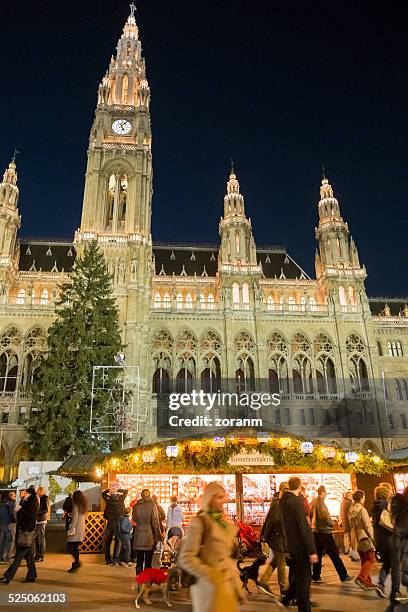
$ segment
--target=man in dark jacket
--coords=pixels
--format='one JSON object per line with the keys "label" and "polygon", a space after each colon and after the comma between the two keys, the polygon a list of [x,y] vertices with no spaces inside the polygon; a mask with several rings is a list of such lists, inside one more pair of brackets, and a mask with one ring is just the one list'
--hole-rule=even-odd
{"label": "man in dark jacket", "polygon": [[318,561],[313,534],[306,516],[303,501],[299,496],[301,485],[301,479],[295,476],[289,479],[288,484],[289,490],[285,492],[280,501],[280,505],[282,520],[288,552],[290,553],[289,568],[289,588],[281,601],[285,607],[293,600],[297,599],[298,612],[310,612],[312,606],[310,599],[311,570],[310,565]]}
{"label": "man in dark jacket", "polygon": [[13,521],[13,512],[10,503],[9,497],[7,492],[3,492],[1,496],[0,507],[0,562],[5,561],[9,555],[9,551],[11,543],[11,533],[10,526]]}
{"label": "man in dark jacket", "polygon": [[260,535],[260,540],[267,543],[273,554],[272,560],[264,573],[259,580],[259,589],[268,594],[272,594],[268,581],[273,571],[277,568],[279,588],[282,596],[286,593],[288,586],[286,576],[286,549],[279,501],[288,489],[288,483],[284,482],[280,484],[279,491],[275,493],[273,498]]}
{"label": "man in dark jacket", "polygon": [[133,545],[136,555],[136,576],[145,569],[151,568],[154,551],[158,542],[162,540],[162,536],[160,529],[159,518],[157,508],[151,497],[149,489],[143,489],[141,493],[141,499],[134,505],[132,513],[132,518],[135,523]]}
{"label": "man in dark jacket", "polygon": [[20,508],[17,512],[16,551],[13,563],[9,567],[0,581],[8,584],[13,578],[24,557],[27,563],[27,574],[24,582],[35,582],[37,576],[33,552],[36,523],[39,507],[39,502],[34,486],[21,492]]}
{"label": "man in dark jacket", "polygon": [[45,549],[46,549],[45,538],[46,525],[50,517],[50,505],[51,507],[50,498],[46,494],[45,487],[39,487],[37,491],[37,495],[39,499],[39,509],[37,518],[35,542],[35,548],[36,550],[35,559],[38,563],[44,561]]}
{"label": "man in dark jacket", "polygon": [[[124,504],[128,491],[127,489],[119,489],[117,483],[112,483],[110,489],[103,491],[102,498],[105,503],[104,517],[107,522],[105,528],[105,540],[104,544],[105,548],[105,560],[107,565],[117,564],[119,561],[118,557],[120,546],[120,538],[119,519],[124,513]],[[111,545],[113,537],[115,540],[115,544],[114,548],[113,561],[111,555]]]}
{"label": "man in dark jacket", "polygon": [[318,563],[313,564],[312,580],[317,583],[323,582],[321,578],[322,561],[323,553],[326,552],[333,564],[339,577],[341,582],[353,581],[352,577],[347,575],[347,571],[340,557],[332,534],[333,530],[333,522],[328,509],[325,503],[326,493],[325,487],[323,485],[318,488],[318,496],[312,502],[310,510],[310,517],[315,539],[318,557]]}

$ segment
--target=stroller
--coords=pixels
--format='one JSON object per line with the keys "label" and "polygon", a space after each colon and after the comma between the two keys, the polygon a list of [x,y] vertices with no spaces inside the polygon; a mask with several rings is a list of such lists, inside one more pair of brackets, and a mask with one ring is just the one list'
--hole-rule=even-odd
{"label": "stroller", "polygon": [[255,530],[248,524],[242,521],[237,520],[237,516],[232,518],[237,528],[237,540],[238,548],[237,555],[238,561],[242,561],[245,556],[253,556],[260,557],[262,554],[262,550],[261,543]]}

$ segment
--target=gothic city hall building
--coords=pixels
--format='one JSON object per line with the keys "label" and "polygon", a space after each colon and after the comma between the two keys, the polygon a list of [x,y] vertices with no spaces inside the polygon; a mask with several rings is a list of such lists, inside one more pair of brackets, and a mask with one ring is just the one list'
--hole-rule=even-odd
{"label": "gothic city hall building", "polygon": [[[71,240],[21,239],[20,228],[18,173],[15,158],[9,163],[0,186],[0,409],[1,431],[0,480],[6,481],[16,476],[19,461],[28,457],[28,445],[25,424],[30,414],[30,384],[40,360],[47,350],[47,331],[54,319],[58,286],[69,279],[75,259],[87,243],[96,240],[105,257],[118,306],[127,366],[139,366],[140,388],[134,407],[135,430],[127,435],[128,446],[157,438],[157,396],[163,391],[195,388],[216,389],[221,380],[236,381],[237,388],[256,391],[258,385],[281,394],[282,404],[269,409],[269,422],[279,430],[313,439],[327,437],[347,448],[362,448],[382,452],[407,445],[408,433],[408,305],[397,298],[368,298],[365,288],[366,271],[330,180],[323,175],[309,230],[316,224],[315,277],[309,277],[284,248],[257,245],[244,195],[245,189],[233,168],[227,177],[224,201],[220,201],[219,244],[157,244],[151,234],[153,180],[150,90],[133,6],[116,49],[98,88],[96,111],[89,138],[81,223]],[[340,412],[353,422],[348,430],[332,416]]]}

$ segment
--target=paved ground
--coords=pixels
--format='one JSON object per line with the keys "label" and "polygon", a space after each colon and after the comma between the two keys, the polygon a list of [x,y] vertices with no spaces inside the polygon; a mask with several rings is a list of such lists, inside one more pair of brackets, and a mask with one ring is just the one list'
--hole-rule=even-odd
{"label": "paved ground", "polygon": [[[72,564],[68,555],[50,553],[43,564],[38,564],[38,581],[34,584],[21,584],[25,574],[25,568],[20,568],[13,583],[6,585],[0,583],[0,610],[22,609],[31,611],[43,609],[63,611],[63,607],[55,605],[39,606],[31,603],[21,606],[6,604],[6,598],[9,593],[40,593],[49,592],[58,593],[63,592],[67,593],[70,601],[70,607],[77,611],[99,612],[110,610],[130,611],[135,610],[131,587],[135,569],[105,566],[101,556],[93,555],[82,555],[83,566],[77,574],[67,574],[66,570]],[[312,587],[312,599],[320,604],[319,611],[324,612],[384,612],[387,606],[387,601],[378,597],[375,593],[365,593],[352,583],[344,587],[340,584],[328,558],[324,562],[323,576],[325,580],[324,584]],[[280,609],[266,596],[253,592],[241,612],[257,612],[261,609],[274,611]],[[191,605],[187,599],[185,590],[171,594],[172,612],[191,612]],[[161,600],[160,592],[153,592],[152,597],[153,607],[142,605],[142,609],[152,612],[168,609]],[[359,564],[346,560],[350,574],[356,575]],[[273,589],[278,590],[275,583]],[[289,608],[295,612],[296,608]]]}

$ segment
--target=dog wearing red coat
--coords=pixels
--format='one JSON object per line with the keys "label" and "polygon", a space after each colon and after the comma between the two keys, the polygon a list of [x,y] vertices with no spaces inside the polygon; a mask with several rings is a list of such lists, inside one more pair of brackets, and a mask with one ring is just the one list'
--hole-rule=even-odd
{"label": "dog wearing red coat", "polygon": [[153,585],[158,585],[162,594],[162,596],[167,606],[171,607],[172,605],[168,599],[168,584],[169,572],[168,568],[149,568],[144,570],[136,576],[134,585],[132,586],[133,590],[137,591],[137,596],[135,600],[135,607],[140,609],[139,600],[141,597],[146,605],[152,605],[149,595]]}

